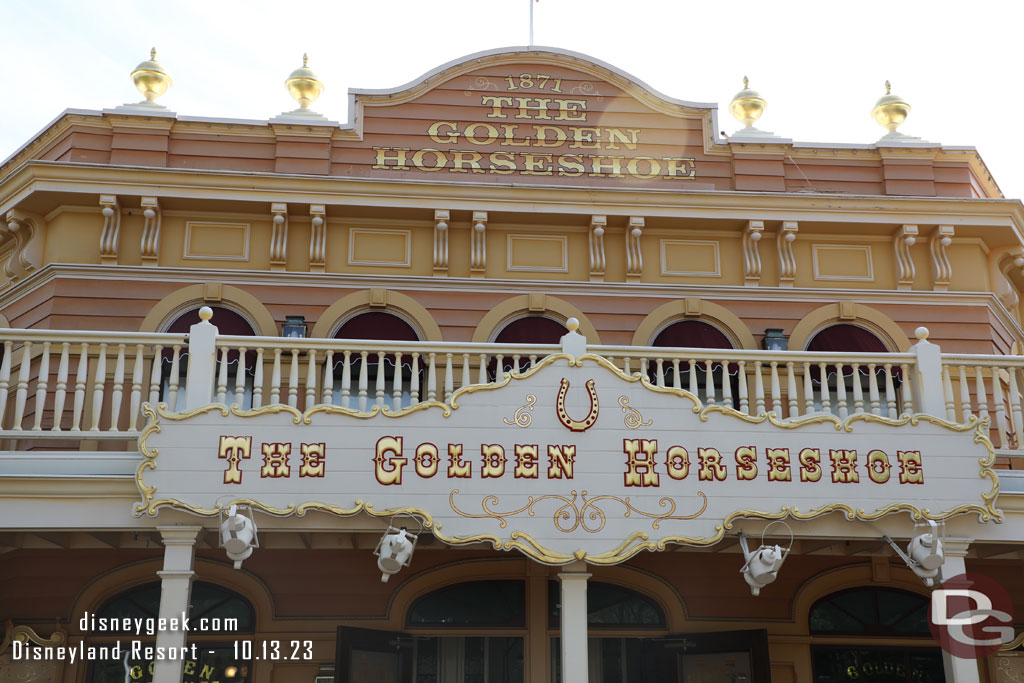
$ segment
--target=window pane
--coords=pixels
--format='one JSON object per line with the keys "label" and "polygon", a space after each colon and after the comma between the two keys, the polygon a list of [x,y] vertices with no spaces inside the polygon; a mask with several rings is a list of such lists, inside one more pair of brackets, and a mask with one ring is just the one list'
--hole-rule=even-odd
{"label": "window pane", "polygon": [[885,588],[858,588],[833,594],[821,599],[810,609],[809,620],[811,633],[860,634],[883,636],[912,635],[928,636],[927,614],[928,598],[907,591]]}
{"label": "window pane", "polygon": [[487,683],[524,683],[524,662],[523,639],[519,637],[488,637],[488,676]]}
{"label": "window pane", "polygon": [[[655,601],[639,592],[617,585],[600,582],[588,582],[587,591],[588,623],[591,628],[619,628],[623,627],[664,628],[666,623],[664,615],[659,605]],[[560,628],[560,590],[557,582],[548,581],[549,627]]]}
{"label": "window pane", "polygon": [[490,581],[476,581],[457,584],[439,589],[417,599],[409,611],[407,622],[408,626],[470,626],[525,627],[525,590],[523,581],[505,580]]}

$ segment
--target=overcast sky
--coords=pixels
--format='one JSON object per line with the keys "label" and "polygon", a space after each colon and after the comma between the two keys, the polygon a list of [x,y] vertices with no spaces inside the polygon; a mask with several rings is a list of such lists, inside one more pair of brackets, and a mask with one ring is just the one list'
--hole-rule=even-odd
{"label": "overcast sky", "polygon": [[[944,144],[976,146],[1007,198],[1024,198],[1021,121],[1013,112],[1024,111],[1020,45],[1024,3],[1008,0],[864,2],[774,0],[717,2],[682,0],[542,0],[535,4],[535,44],[580,52],[617,66],[670,97],[720,105],[719,127],[730,133],[739,127],[726,110],[745,73],[769,105],[758,126],[798,141],[872,143],[885,132],[868,116],[887,79],[914,109],[900,131]],[[141,99],[128,75],[154,45],[175,86],[159,101],[183,115],[265,119],[295,107],[282,83],[305,52],[327,91],[313,108],[334,120],[347,121],[347,88],[390,88],[407,83],[437,65],[476,51],[527,44],[529,0],[349,0],[288,2],[259,0],[171,0],[164,2],[37,0],[7,4],[3,12],[4,38],[0,43],[0,86],[6,98],[0,135],[0,159],[6,158],[65,108],[105,109]]]}

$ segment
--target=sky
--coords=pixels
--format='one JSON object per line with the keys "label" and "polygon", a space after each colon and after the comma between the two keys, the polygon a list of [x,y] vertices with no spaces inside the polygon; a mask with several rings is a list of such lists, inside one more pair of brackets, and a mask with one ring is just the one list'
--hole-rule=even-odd
{"label": "sky", "polygon": [[[742,126],[728,114],[728,104],[746,76],[769,104],[757,127],[800,142],[873,143],[885,132],[869,116],[888,79],[913,110],[899,131],[947,146],[975,146],[1007,198],[1024,198],[1021,123],[1016,116],[993,115],[1024,110],[1020,46],[1024,4],[1017,0],[905,0],[887,3],[780,0],[714,2],[690,0],[541,0],[535,3],[535,45],[564,48],[610,63],[672,98],[719,104],[719,128],[730,134]],[[312,108],[333,120],[346,122],[348,88],[396,88],[441,64],[478,51],[528,44],[530,0],[349,0],[288,2],[257,0],[80,1],[76,0],[3,1],[4,40],[0,41],[0,91],[7,98],[0,124],[0,159],[6,159],[66,108],[103,109],[141,100],[128,75],[153,47],[175,84],[159,102],[181,115],[264,120],[296,107],[282,84],[304,54],[327,90]]]}

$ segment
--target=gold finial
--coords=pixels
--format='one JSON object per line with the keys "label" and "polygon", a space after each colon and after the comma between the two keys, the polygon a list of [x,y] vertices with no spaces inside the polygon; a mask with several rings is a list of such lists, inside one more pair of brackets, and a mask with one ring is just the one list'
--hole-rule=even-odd
{"label": "gold finial", "polygon": [[889,131],[885,137],[903,137],[902,133],[897,133],[896,129],[905,121],[911,109],[909,104],[900,97],[891,93],[891,83],[887,79],[885,83],[886,89],[886,94],[879,98],[871,112],[871,115],[877,123]]}
{"label": "gold finial", "polygon": [[152,47],[150,54],[150,59],[137,65],[131,74],[133,82],[139,91],[145,96],[145,100],[142,104],[159,107],[154,100],[163,94],[172,86],[173,82],[170,76],[156,60],[156,48]]}
{"label": "gold finial", "polygon": [[303,66],[293,71],[285,82],[286,87],[291,95],[300,105],[300,111],[308,113],[310,105],[317,100],[324,90],[324,85],[308,67],[308,54],[303,54]]}
{"label": "gold finial", "polygon": [[743,123],[747,130],[757,130],[752,128],[754,122],[760,118],[766,108],[766,102],[759,93],[749,88],[749,77],[743,76],[743,89],[735,95],[729,106],[730,111],[736,119]]}

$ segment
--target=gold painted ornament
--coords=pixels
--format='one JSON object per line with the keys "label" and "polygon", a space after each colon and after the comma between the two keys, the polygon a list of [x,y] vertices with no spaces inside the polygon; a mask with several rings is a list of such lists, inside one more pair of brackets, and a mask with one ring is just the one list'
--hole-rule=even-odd
{"label": "gold painted ornament", "polygon": [[164,94],[173,84],[173,80],[159,62],[156,61],[156,48],[152,47],[149,59],[139,63],[131,74],[132,80],[138,90],[144,95],[145,99],[141,104],[160,107],[155,100]]}

